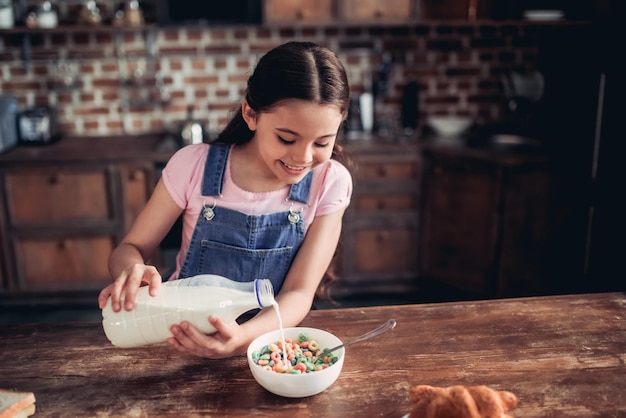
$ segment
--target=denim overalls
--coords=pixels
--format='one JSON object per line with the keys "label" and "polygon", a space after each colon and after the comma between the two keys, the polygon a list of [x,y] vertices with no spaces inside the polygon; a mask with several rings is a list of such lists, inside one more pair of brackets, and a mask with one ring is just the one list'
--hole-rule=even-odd
{"label": "denim overalls", "polygon": [[[230,144],[214,143],[210,147],[204,170],[202,185],[202,195],[215,197],[212,206],[204,204],[191,237],[190,244],[179,274],[180,278],[190,277],[199,274],[217,274],[236,281],[245,282],[257,279],[269,279],[272,283],[275,293],[279,291],[291,264],[304,238],[305,231],[302,213],[290,210],[262,215],[249,215],[233,210],[220,207],[219,201],[230,148]],[[287,200],[307,204],[313,172],[309,172],[299,183],[292,185]]]}

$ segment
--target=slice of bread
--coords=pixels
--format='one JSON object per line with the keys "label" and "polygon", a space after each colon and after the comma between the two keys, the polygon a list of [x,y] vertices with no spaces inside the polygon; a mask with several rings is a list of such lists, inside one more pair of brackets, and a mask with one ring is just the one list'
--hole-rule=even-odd
{"label": "slice of bread", "polygon": [[4,389],[0,389],[0,418],[6,418],[27,417],[33,414],[35,410],[35,395],[31,392],[23,392]]}
{"label": "slice of bread", "polygon": [[14,414],[12,418],[25,418],[29,417],[35,413],[36,409],[36,405],[34,403],[21,410]]}

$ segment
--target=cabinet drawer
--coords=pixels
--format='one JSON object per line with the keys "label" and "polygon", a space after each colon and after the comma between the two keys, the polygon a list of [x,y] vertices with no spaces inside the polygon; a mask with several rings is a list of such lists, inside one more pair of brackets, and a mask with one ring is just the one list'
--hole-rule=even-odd
{"label": "cabinet drawer", "polygon": [[48,289],[55,290],[79,288],[101,288],[103,284],[110,282],[110,278],[107,266],[108,257],[114,246],[114,238],[107,236],[99,236],[89,237],[81,236],[79,237],[72,237],[21,239],[17,242],[16,249],[17,266],[21,273],[21,281],[20,286],[28,290],[43,290]]}
{"label": "cabinet drawer", "polygon": [[107,220],[112,217],[107,197],[107,173],[105,169],[100,170],[78,171],[48,170],[11,172],[6,174],[5,179],[9,217],[9,221],[13,226],[34,225],[43,225],[47,226],[57,223],[67,223],[85,221],[98,221]]}
{"label": "cabinet drawer", "polygon": [[412,0],[339,0],[339,13],[341,18],[346,21],[372,22],[377,21],[407,21],[412,19],[413,15],[412,4]]}
{"label": "cabinet drawer", "polygon": [[327,23],[333,19],[332,6],[332,0],[318,0],[314,1],[306,0],[264,0],[264,19],[266,23],[287,23],[291,24],[301,22],[323,22]]}
{"label": "cabinet drawer", "polygon": [[470,10],[473,9],[479,8],[481,17],[486,17],[485,13],[489,8],[491,0],[482,0],[479,2],[475,0],[439,0],[435,1],[425,1],[421,3],[421,15],[423,19],[468,19],[471,14]]}
{"label": "cabinet drawer", "polygon": [[393,162],[389,163],[385,162],[375,163],[377,162],[360,163],[358,167],[357,177],[357,181],[364,180],[382,180],[386,179],[395,180],[408,180],[417,178],[418,172],[418,165],[413,162],[405,161],[407,162]]}
{"label": "cabinet drawer", "polygon": [[415,232],[409,228],[389,229],[384,230],[378,229],[366,229],[356,230],[354,234],[355,256],[355,263],[354,267],[355,273],[366,274],[379,274],[383,273],[387,275],[396,271],[400,276],[415,269],[417,254],[415,251]]}
{"label": "cabinet drawer", "polygon": [[128,165],[120,168],[122,179],[123,196],[124,206],[124,231],[128,231],[141,211],[145,206],[148,199],[152,191],[153,177],[153,167]]}
{"label": "cabinet drawer", "polygon": [[394,194],[387,194],[383,195],[379,194],[369,194],[355,195],[353,198],[353,209],[357,211],[373,211],[400,210],[415,211],[418,209],[417,198],[415,194],[412,194],[408,193]]}

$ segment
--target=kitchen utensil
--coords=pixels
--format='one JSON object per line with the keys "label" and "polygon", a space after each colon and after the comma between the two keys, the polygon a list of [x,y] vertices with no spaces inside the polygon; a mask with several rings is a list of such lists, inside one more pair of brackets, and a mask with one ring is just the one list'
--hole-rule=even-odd
{"label": "kitchen utensil", "polygon": [[186,145],[202,143],[204,140],[204,129],[202,125],[199,121],[193,119],[193,106],[189,105],[187,109],[187,118],[186,122],[182,125],[181,129],[180,134],[183,144],[183,146]]}
{"label": "kitchen utensil", "polygon": [[37,26],[41,28],[54,28],[58,26],[58,17],[57,12],[54,6],[51,1],[44,1],[38,6],[36,14]]}
{"label": "kitchen utensil", "polygon": [[135,0],[130,0],[126,5],[124,9],[125,24],[129,26],[141,26],[144,22],[144,16],[139,4],[139,1]]}
{"label": "kitchen utensil", "polygon": [[55,108],[44,106],[37,106],[28,108],[21,112],[18,117],[18,133],[20,142],[27,144],[47,144],[52,142],[57,139],[59,135],[57,115]]}
{"label": "kitchen utensil", "polygon": [[402,95],[401,104],[402,126],[405,133],[410,135],[412,133],[418,128],[419,120],[418,122],[419,112],[419,101],[418,97],[419,91],[419,87],[417,81],[413,80],[410,81],[404,86]]}
{"label": "kitchen utensil", "polygon": [[364,133],[368,135],[372,133],[373,128],[374,124],[374,99],[372,93],[368,91],[364,91],[359,97],[359,102],[361,123]]}
{"label": "kitchen utensil", "polygon": [[14,147],[17,143],[18,139],[16,122],[18,106],[17,100],[12,95],[0,95],[0,153],[8,150]]}
{"label": "kitchen utensil", "polygon": [[509,114],[509,124],[517,131],[524,132],[532,130],[534,115],[536,108],[544,93],[545,83],[543,75],[538,70],[528,70],[524,71],[513,71],[509,74],[503,77],[503,86]]}
{"label": "kitchen utensil", "polygon": [[78,23],[92,25],[98,25],[102,23],[102,15],[100,9],[97,4],[95,0],[86,0],[81,7],[78,18]]}
{"label": "kitchen utensil", "polygon": [[358,337],[329,349],[325,349],[324,352],[325,354],[330,353],[343,347],[344,348],[353,344],[367,340],[378,336],[392,329],[397,325],[395,319],[391,319],[386,322],[380,326]]}
{"label": "kitchen utensil", "polygon": [[12,2],[9,0],[0,0],[0,29],[9,29],[13,28],[15,22]]}
{"label": "kitchen utensil", "polygon": [[504,90],[508,103],[509,109],[514,112],[519,111],[524,112],[535,103],[539,101],[543,95],[544,91],[544,77],[540,72],[536,71],[520,72],[514,71],[503,78],[503,84]]}

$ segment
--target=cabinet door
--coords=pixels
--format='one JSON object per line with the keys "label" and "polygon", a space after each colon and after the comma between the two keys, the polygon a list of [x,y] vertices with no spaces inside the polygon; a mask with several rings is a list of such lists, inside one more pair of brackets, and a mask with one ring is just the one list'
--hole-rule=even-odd
{"label": "cabinet door", "polygon": [[100,235],[89,236],[82,234],[73,236],[18,238],[15,248],[20,280],[20,288],[24,290],[81,290],[100,289],[110,282],[107,264],[108,257],[112,251],[114,240],[112,236]]}
{"label": "cabinet door", "polygon": [[327,23],[333,20],[332,7],[332,0],[318,0],[314,1],[306,0],[264,0],[264,19],[266,23],[289,23],[289,24],[310,22]]}
{"label": "cabinet door", "polygon": [[128,231],[139,214],[144,207],[152,192],[154,181],[154,169],[152,165],[147,165],[136,164],[132,165],[122,165],[120,169],[122,179],[124,215],[124,232]]}
{"label": "cabinet door", "polygon": [[4,176],[8,230],[10,234],[10,245],[13,258],[13,286],[22,291],[48,290],[52,291],[97,289],[110,281],[107,266],[107,259],[120,233],[119,211],[115,202],[116,177],[109,166],[89,166],[81,164],[64,166],[34,167],[7,171]]}
{"label": "cabinet door", "polygon": [[552,218],[550,202],[554,194],[548,171],[543,166],[531,167],[511,171],[506,177],[503,205],[504,207],[501,219],[500,247],[498,265],[498,296],[530,296],[564,290],[568,292],[575,291],[572,272],[565,272],[564,266],[572,266],[571,259],[552,271],[548,268],[557,258],[557,254],[561,252],[564,246],[556,244],[554,240],[558,222]]}
{"label": "cabinet door", "polygon": [[386,211],[402,211],[413,212],[417,210],[417,200],[419,185],[419,162],[415,156],[406,155],[393,158],[377,157],[355,157],[357,168],[355,179],[355,186],[350,210],[359,216],[369,214],[385,216]]}
{"label": "cabinet door", "polygon": [[420,229],[420,261],[419,266],[421,276],[441,281],[463,290],[492,294],[496,285],[493,281],[496,256],[496,244],[498,231],[501,175],[497,167],[468,159],[449,159],[433,157],[425,160],[426,171],[423,176],[422,203]]}
{"label": "cabinet door", "polygon": [[[0,258],[0,293],[1,293],[6,289],[8,288],[8,283],[5,282],[5,277],[4,268],[5,270],[4,264],[2,258]],[[0,254],[2,254],[3,253],[1,247],[0,250]]]}
{"label": "cabinet door", "polygon": [[344,228],[342,236],[340,282],[343,288],[340,296],[352,296],[358,294],[378,294],[382,292],[389,294],[407,293],[415,289],[415,281],[417,274],[417,237],[419,174],[419,155],[415,152],[403,152],[399,150],[392,153],[387,151],[380,153],[354,154],[354,158],[357,168],[354,174],[355,186],[349,211],[344,218]]}
{"label": "cabinet door", "polygon": [[355,261],[353,267],[355,273],[359,275],[366,275],[370,277],[404,277],[416,268],[415,235],[412,228],[407,225],[384,228],[362,228],[354,231],[354,243]]}
{"label": "cabinet door", "polygon": [[405,212],[391,211],[382,216],[358,216],[346,221],[341,243],[342,254],[340,264],[339,285],[334,294],[339,297],[363,294],[371,295],[383,293],[390,294],[406,293],[415,289],[417,253],[416,247],[417,235],[417,215],[408,217]]}
{"label": "cabinet door", "polygon": [[5,182],[9,223],[14,227],[43,227],[109,222],[113,219],[113,212],[108,195],[109,181],[106,168],[93,168],[65,169],[55,167],[14,171],[8,172],[5,176]]}
{"label": "cabinet door", "polygon": [[358,172],[357,179],[359,182],[384,181],[388,182],[398,180],[403,181],[411,181],[417,178],[419,168],[415,160],[411,159],[384,160],[374,161],[356,158],[358,166]]}
{"label": "cabinet door", "polygon": [[[435,1],[425,1],[421,3],[421,17],[425,19],[460,19],[465,20],[469,18],[472,14],[477,13],[470,10],[478,8],[478,0],[437,0]],[[484,17],[484,9],[488,7],[488,6],[482,4],[493,0],[481,0],[480,2],[481,16]]]}
{"label": "cabinet door", "polygon": [[411,20],[413,16],[412,4],[412,0],[339,0],[339,7],[340,15],[343,20],[353,22],[383,22],[406,21]]}

